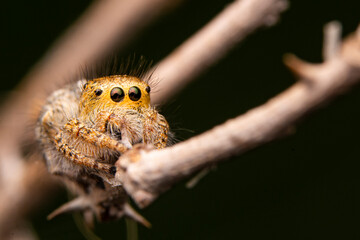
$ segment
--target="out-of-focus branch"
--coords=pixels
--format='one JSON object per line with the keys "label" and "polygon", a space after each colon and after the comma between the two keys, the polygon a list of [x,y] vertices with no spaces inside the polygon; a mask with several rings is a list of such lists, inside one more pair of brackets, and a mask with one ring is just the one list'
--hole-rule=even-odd
{"label": "out-of-focus branch", "polygon": [[153,75],[157,78],[161,80],[157,86],[158,90],[152,94],[152,103],[160,104],[165,102],[169,98],[177,93],[183,88],[192,80],[216,63],[222,58],[240,42],[257,29],[264,26],[270,26],[277,23],[280,13],[286,9],[288,4],[287,0],[238,0],[228,6],[216,17],[198,32],[176,49],[156,66]]}
{"label": "out-of-focus branch", "polygon": [[[44,100],[49,91],[74,77],[83,66],[91,64],[105,56],[116,47],[121,49],[139,32],[147,25],[162,13],[180,1],[152,0],[126,0],[122,1],[110,0],[96,1],[84,14],[54,45],[43,58],[23,80],[18,87],[16,92],[9,97],[1,111],[2,115],[0,124],[1,136],[1,146],[16,148],[21,138],[22,140],[25,127],[29,125],[29,119],[23,114],[29,110],[35,115],[39,109],[35,107]],[[16,93],[21,91],[21,95]]]}
{"label": "out-of-focus branch", "polygon": [[24,227],[24,216],[41,205],[44,201],[44,199],[48,198],[54,194],[59,188],[59,184],[57,184],[55,179],[49,177],[50,175],[42,162],[36,161],[31,161],[26,166],[26,171],[21,178],[17,178],[18,182],[13,183],[9,183],[10,187],[17,187],[11,191],[8,189],[0,191],[2,194],[0,198],[0,214],[1,212],[0,221],[1,222],[0,235],[0,239],[12,239],[10,236],[16,232],[19,227]]}
{"label": "out-of-focus branch", "polygon": [[[289,54],[285,59],[286,65],[300,77],[299,81],[286,91],[275,97],[263,105],[251,110],[245,114],[230,120],[200,135],[168,148],[157,151],[135,148],[119,158],[117,163],[118,171],[116,176],[124,183],[124,187],[140,207],[145,207],[157,198],[159,194],[170,188],[175,182],[188,177],[197,171],[211,164],[217,163],[234,154],[239,154],[264,144],[287,134],[298,120],[311,111],[352,87],[360,81],[360,27],[355,35],[348,37],[341,47],[341,53],[329,52],[327,56],[333,56],[322,64],[315,65],[304,62]],[[332,34],[326,34],[326,37],[339,37]],[[328,48],[335,51],[339,47]],[[327,38],[326,42],[333,41]]]}
{"label": "out-of-focus branch", "polygon": [[[37,115],[41,104],[53,88],[59,86],[75,76],[83,66],[91,64],[105,56],[114,48],[121,49],[138,33],[147,25],[163,13],[178,4],[181,0],[172,1],[162,0],[104,0],[94,2],[78,21],[59,39],[43,58],[22,81],[16,90],[9,97],[1,108],[0,127],[0,230],[0,238],[5,239],[4,234],[29,210],[29,206],[34,206],[35,200],[44,198],[52,185],[43,165],[34,165],[24,162],[20,153],[21,142],[27,139],[28,127],[34,123],[32,117]],[[38,193],[37,199],[33,195],[34,191]],[[42,183],[49,184],[37,184],[38,179]]]}

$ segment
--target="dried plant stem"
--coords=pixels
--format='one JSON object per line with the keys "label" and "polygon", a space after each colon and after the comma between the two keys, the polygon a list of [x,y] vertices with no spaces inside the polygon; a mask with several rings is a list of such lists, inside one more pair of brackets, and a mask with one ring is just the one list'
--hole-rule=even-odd
{"label": "dried plant stem", "polygon": [[[350,88],[360,80],[360,34],[350,37],[343,43],[341,54],[330,53],[332,57],[322,64],[314,65],[303,62],[292,55],[288,55],[285,59],[285,63],[300,77],[299,81],[286,91],[275,97],[263,105],[251,110],[245,114],[216,127],[209,131],[168,148],[157,151],[135,150],[119,158],[117,165],[120,171],[116,174],[124,183],[124,187],[140,207],[145,207],[155,200],[159,194],[168,189],[176,182],[189,176],[210,164],[214,164],[232,155],[242,153],[287,134],[297,121],[311,111]],[[328,33],[327,37],[338,37]]]}

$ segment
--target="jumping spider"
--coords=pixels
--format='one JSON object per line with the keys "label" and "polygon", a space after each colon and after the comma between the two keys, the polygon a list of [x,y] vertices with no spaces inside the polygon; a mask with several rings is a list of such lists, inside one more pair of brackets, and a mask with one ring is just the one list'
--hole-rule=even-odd
{"label": "jumping spider", "polygon": [[117,218],[126,215],[146,225],[149,224],[126,203],[127,196],[121,185],[114,177],[116,170],[114,164],[119,156],[136,144],[149,144],[158,149],[164,148],[168,141],[169,127],[165,118],[156,111],[154,107],[150,106],[150,86],[144,81],[137,77],[125,75],[113,75],[89,80],[81,80],[54,92],[48,99],[42,109],[36,128],[36,136],[40,144],[50,172],[61,177],[70,188],[75,190],[79,197],[56,210],[50,217],[66,211],[80,210],[84,212],[85,220],[92,223],[94,213],[100,221]]}

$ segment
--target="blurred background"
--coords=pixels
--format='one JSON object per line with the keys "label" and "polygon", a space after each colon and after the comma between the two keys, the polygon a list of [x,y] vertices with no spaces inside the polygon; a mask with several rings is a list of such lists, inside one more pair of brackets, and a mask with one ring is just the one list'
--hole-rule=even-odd
{"label": "blurred background", "polygon": [[[139,239],[360,239],[360,150],[359,146],[360,122],[360,89],[356,88],[319,111],[312,114],[299,124],[294,135],[231,159],[220,165],[191,190],[185,188],[185,182],[178,184],[170,191],[161,196],[155,203],[140,212],[153,224],[152,230],[139,226]],[[265,102],[294,83],[295,79],[282,63],[284,53],[293,53],[310,62],[321,62],[323,25],[335,19],[342,23],[344,36],[355,30],[360,21],[360,2],[356,0],[344,0],[290,1],[290,8],[282,15],[279,23],[272,28],[260,30],[245,40],[220,62],[211,68],[166,105],[162,107],[162,112],[168,119],[177,137],[181,141],[198,134]],[[7,95],[43,55],[54,42],[82,13],[92,1],[4,1],[0,9],[1,29],[0,48],[1,100],[5,99]],[[114,54],[122,57],[136,53],[158,62],[220,12],[230,1],[189,0],[147,28],[123,51]],[[45,220],[48,214],[68,199],[64,189],[55,199],[34,212],[28,219],[39,239],[84,239],[71,215],[60,216],[50,221]],[[95,225],[95,233],[103,239],[125,239],[125,220],[115,222]]]}

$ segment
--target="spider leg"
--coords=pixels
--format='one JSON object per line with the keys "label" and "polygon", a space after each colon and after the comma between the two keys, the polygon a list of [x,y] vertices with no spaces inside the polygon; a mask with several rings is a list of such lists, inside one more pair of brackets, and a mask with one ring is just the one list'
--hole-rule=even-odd
{"label": "spider leg", "polygon": [[[100,134],[99,138],[94,132],[91,132],[89,128],[90,136],[86,136],[88,128],[81,128],[80,123],[76,120],[70,120],[70,124],[66,124],[64,128],[60,128],[54,121],[53,116],[51,112],[47,112],[42,118],[42,125],[44,130],[44,134],[48,135],[47,139],[55,146],[56,150],[60,153],[67,159],[74,164],[101,171],[114,175],[117,169],[112,165],[99,162],[94,159],[89,157],[85,155],[68,144],[67,137],[67,132],[73,133],[85,139],[85,141],[103,146],[102,143],[106,141],[109,137],[104,134]],[[107,144],[111,146],[112,143],[115,150],[124,151],[124,146],[116,141],[110,138],[111,141]],[[105,138],[100,136],[105,135]],[[78,123],[76,124],[71,124],[72,123]]]}
{"label": "spider leg", "polygon": [[59,132],[54,138],[53,142],[57,150],[63,154],[67,159],[75,164],[102,171],[106,172],[112,175],[116,174],[116,169],[117,168],[112,165],[99,162],[92,158],[90,158],[84,155],[72,147],[69,146],[64,140],[62,136],[62,132]]}
{"label": "spider leg", "polygon": [[64,130],[76,136],[81,138],[85,141],[94,145],[101,148],[107,148],[122,153],[126,152],[129,148],[122,143],[99,131],[92,128],[90,128],[81,123],[78,119],[73,119],[64,125]]}

